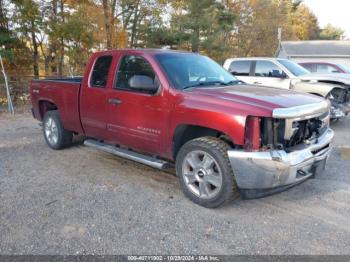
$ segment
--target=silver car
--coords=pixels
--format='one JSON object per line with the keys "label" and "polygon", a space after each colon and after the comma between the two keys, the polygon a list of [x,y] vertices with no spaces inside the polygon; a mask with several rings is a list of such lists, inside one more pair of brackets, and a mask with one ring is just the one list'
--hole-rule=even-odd
{"label": "silver car", "polygon": [[312,74],[304,68],[292,61],[286,59],[274,58],[265,58],[267,57],[257,58],[253,57],[251,58],[235,58],[227,59],[224,64],[224,68],[240,80],[249,84],[259,85],[284,89],[290,89],[301,92],[304,92],[320,96],[330,100],[331,104],[331,116],[332,120],[344,117],[350,112],[350,76],[346,74]]}

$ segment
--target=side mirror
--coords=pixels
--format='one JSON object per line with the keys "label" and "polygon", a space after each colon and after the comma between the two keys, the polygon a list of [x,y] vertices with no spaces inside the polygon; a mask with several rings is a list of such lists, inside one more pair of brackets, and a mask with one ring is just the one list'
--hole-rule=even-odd
{"label": "side mirror", "polygon": [[283,72],[282,72],[279,70],[272,70],[272,77],[276,78],[285,79],[287,78],[287,75]]}
{"label": "side mirror", "polygon": [[147,76],[141,75],[133,75],[129,80],[129,85],[131,89],[137,89],[146,91],[153,92],[157,91],[158,87],[153,80],[153,79]]}
{"label": "side mirror", "polygon": [[286,73],[284,72],[282,72],[281,79],[287,79],[288,77]]}

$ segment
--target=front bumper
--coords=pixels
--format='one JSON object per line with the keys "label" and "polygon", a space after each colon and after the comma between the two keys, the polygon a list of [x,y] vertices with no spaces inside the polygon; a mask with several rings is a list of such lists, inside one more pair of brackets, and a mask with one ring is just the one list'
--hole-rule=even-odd
{"label": "front bumper", "polygon": [[[324,170],[326,162],[331,151],[334,133],[330,128],[313,144],[307,145],[300,145],[294,149],[289,153],[283,150],[275,150],[260,152],[249,152],[230,150],[228,152],[229,159],[235,176],[236,182],[241,192],[245,192],[246,198],[250,198],[251,193],[256,192],[263,192],[263,195],[271,194],[294,185],[300,183]],[[257,198],[262,194],[258,193]]]}

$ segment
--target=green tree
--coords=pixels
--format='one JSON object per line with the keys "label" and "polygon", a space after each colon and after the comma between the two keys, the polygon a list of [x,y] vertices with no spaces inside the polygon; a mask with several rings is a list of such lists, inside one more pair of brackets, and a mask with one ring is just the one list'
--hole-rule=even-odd
{"label": "green tree", "polygon": [[[0,50],[4,65],[9,80],[11,89],[11,94],[15,102],[17,101],[17,98],[27,91],[26,83],[22,83],[26,75],[29,75],[31,71],[32,59],[30,51],[26,46],[25,43],[18,38],[15,31],[11,28],[8,14],[10,5],[8,1],[4,0],[0,0],[0,44],[1,50]],[[0,99],[6,96],[5,86],[4,79],[1,75],[0,80]]]}
{"label": "green tree", "polygon": [[344,30],[340,28],[331,25],[331,24],[327,24],[321,31],[319,37],[319,39],[324,40],[342,40],[344,37]]}
{"label": "green tree", "polygon": [[233,42],[234,50],[234,55],[241,56],[273,56],[278,46],[278,28],[282,28],[284,39],[289,38],[291,34],[291,30],[290,11],[292,7],[292,2],[285,0],[250,0],[248,1],[242,0],[235,3],[235,7],[239,15],[235,33],[235,38]]}
{"label": "green tree", "polygon": [[[1,54],[3,58],[11,67],[16,67],[18,62],[20,63],[17,65],[23,65],[23,58],[28,59],[28,51],[29,51],[16,35],[14,31],[10,28],[8,16],[8,11],[7,7],[9,3],[8,1],[0,0],[0,42]],[[20,56],[16,56],[16,53],[19,51],[23,53],[22,57]],[[27,60],[24,64],[27,66],[28,62]]]}
{"label": "green tree", "polygon": [[301,4],[296,7],[291,14],[292,21],[291,19],[291,21],[294,33],[294,34],[298,40],[314,40],[318,38],[319,32],[320,31],[317,18],[310,9],[306,6],[302,4]]}
{"label": "green tree", "polygon": [[177,44],[181,48],[185,48],[195,52],[203,51],[205,53],[216,56],[224,55],[223,51],[226,51],[230,45],[229,41],[234,27],[234,22],[236,17],[230,1],[222,1],[208,0],[198,1],[194,0],[184,1],[178,0],[180,1],[172,1],[172,7],[173,11],[170,26],[169,33],[165,35],[171,41],[171,45]]}
{"label": "green tree", "polygon": [[163,16],[167,3],[166,1],[160,0],[122,0],[120,4],[120,14],[119,18],[120,28],[119,30],[128,34],[129,46],[132,47],[152,47],[157,46],[158,36],[158,32],[166,27],[163,26]]}
{"label": "green tree", "polygon": [[111,49],[113,46],[113,40],[115,21],[115,17],[116,19],[115,13],[117,2],[116,0],[102,0],[103,9],[104,13],[104,18],[106,37],[106,45],[107,49]]}
{"label": "green tree", "polygon": [[66,17],[66,21],[62,28],[62,35],[64,39],[65,43],[66,51],[66,55],[68,59],[68,66],[69,64],[68,73],[71,75],[75,75],[82,74],[85,69],[86,62],[88,59],[94,44],[94,42],[98,42],[98,40],[94,38],[93,32],[99,29],[94,27],[88,17],[86,17],[86,12],[89,10],[87,5],[84,3],[75,6],[75,11],[70,15]]}
{"label": "green tree", "polygon": [[214,11],[214,6],[215,0],[204,0],[200,1],[192,0],[188,0],[190,1],[178,2],[177,9],[183,9],[183,11],[173,15],[172,20],[172,25],[180,32],[179,37],[182,41],[189,41],[192,52],[199,52],[201,42],[201,38],[206,32],[212,23],[212,19],[211,15]]}
{"label": "green tree", "polygon": [[[58,0],[53,0],[51,1],[43,1],[42,3],[43,29],[41,36],[42,41],[40,41],[41,54],[44,58],[44,68],[46,76],[53,75],[59,75],[59,69],[58,71],[60,60],[58,56],[61,44],[60,37],[61,32],[60,27],[60,23],[59,14],[60,12],[58,4]],[[46,41],[43,40],[46,38]]]}
{"label": "green tree", "polygon": [[42,28],[42,18],[40,14],[39,4],[32,0],[13,0],[15,7],[14,12],[14,17],[17,21],[18,25],[17,26],[17,30],[21,35],[23,41],[30,43],[30,49],[32,53],[33,73],[35,77],[39,77],[39,43],[37,36]]}
{"label": "green tree", "polygon": [[212,57],[218,61],[218,62],[223,63],[226,58],[231,55],[232,51],[232,44],[234,36],[234,33],[236,22],[238,15],[234,12],[233,7],[230,1],[223,1],[227,3],[216,3],[212,14],[208,14],[212,16],[212,23],[209,29],[206,33],[206,36],[203,40],[202,46],[205,51],[204,53]]}
{"label": "green tree", "polygon": [[235,7],[239,17],[236,24],[235,35],[233,43],[233,55],[242,56],[273,56],[278,48],[278,29],[282,28],[282,40],[308,40],[317,39],[319,32],[318,22],[316,17],[307,6],[306,6],[299,0],[236,0]]}

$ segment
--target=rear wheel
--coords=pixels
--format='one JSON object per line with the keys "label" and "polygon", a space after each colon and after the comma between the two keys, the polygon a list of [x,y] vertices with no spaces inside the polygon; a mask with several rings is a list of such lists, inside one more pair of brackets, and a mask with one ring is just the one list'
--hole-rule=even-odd
{"label": "rear wheel", "polygon": [[52,110],[54,111],[49,111],[45,113],[43,121],[43,131],[44,137],[47,143],[52,149],[56,149],[56,150],[64,148],[70,146],[72,143],[73,133],[70,131],[64,129],[60,119],[59,114],[57,110]]}
{"label": "rear wheel", "polygon": [[235,184],[234,178],[231,166],[228,158],[227,151],[230,148],[228,144],[221,140],[213,137],[202,137],[190,141],[182,146],[177,156],[176,163],[176,168],[182,190],[189,199],[198,204],[205,207],[214,208],[230,201],[239,195],[238,190]]}

